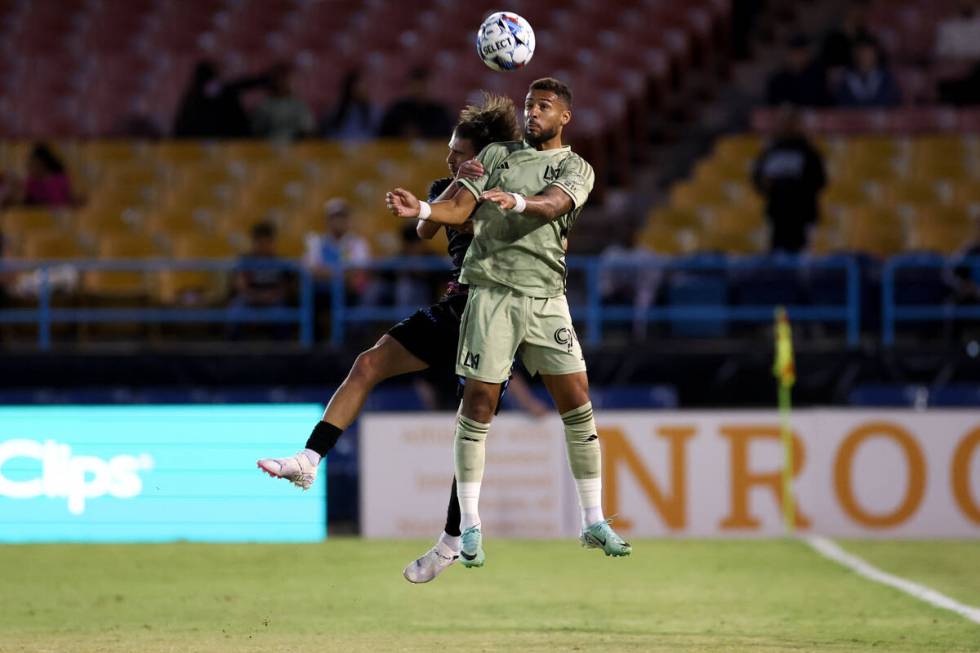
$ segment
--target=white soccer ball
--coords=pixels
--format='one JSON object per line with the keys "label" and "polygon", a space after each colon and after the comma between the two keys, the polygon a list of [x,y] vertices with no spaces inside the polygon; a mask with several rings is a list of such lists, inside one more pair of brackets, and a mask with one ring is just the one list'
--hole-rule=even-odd
{"label": "white soccer ball", "polygon": [[487,17],[481,25],[477,33],[476,42],[478,54],[486,65],[495,71],[512,71],[525,67],[534,55],[535,39],[533,29],[527,20],[516,14],[508,12],[496,12]]}

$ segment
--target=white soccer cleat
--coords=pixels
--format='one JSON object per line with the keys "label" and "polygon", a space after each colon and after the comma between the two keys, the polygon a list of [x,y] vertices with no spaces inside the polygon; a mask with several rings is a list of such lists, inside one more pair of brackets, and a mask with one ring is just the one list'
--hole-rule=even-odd
{"label": "white soccer cleat", "polygon": [[455,562],[458,558],[458,552],[455,552],[439,542],[423,555],[408,565],[403,572],[404,577],[411,583],[419,584],[430,582]]}
{"label": "white soccer cleat", "polygon": [[314,483],[319,466],[313,464],[302,451],[292,456],[285,458],[270,458],[257,461],[257,467],[272,477],[285,479],[304,490],[308,490]]}

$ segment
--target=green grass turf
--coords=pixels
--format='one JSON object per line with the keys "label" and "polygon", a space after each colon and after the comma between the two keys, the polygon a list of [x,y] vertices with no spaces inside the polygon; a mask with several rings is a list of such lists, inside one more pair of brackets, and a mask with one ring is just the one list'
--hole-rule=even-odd
{"label": "green grass turf", "polygon": [[959,601],[975,607],[980,607],[980,541],[949,541],[941,542],[919,541],[866,541],[844,541],[839,543],[849,552],[855,554],[883,570],[926,585]]}
{"label": "green grass turf", "polygon": [[[569,542],[488,541],[488,566],[475,571],[455,566],[430,585],[413,586],[401,579],[401,567],[426,548],[426,543],[336,539],[315,545],[37,545],[0,547],[0,651],[168,652],[317,651],[671,651],[842,651],[980,651],[980,626],[860,578],[817,555],[801,543],[782,541],[638,541],[631,559],[609,559]],[[964,583],[980,584],[980,565],[963,564]],[[946,559],[948,544],[923,544],[936,559]],[[890,571],[903,572],[899,553],[888,560]]]}

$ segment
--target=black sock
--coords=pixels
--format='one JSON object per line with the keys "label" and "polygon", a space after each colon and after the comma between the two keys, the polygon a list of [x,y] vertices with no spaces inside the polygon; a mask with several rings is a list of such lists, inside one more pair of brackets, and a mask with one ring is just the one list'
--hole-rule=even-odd
{"label": "black sock", "polygon": [[306,444],[306,448],[311,449],[317,453],[324,458],[335,445],[343,431],[339,428],[325,421],[320,421],[314,428]]}
{"label": "black sock", "polygon": [[447,519],[445,527],[445,533],[450,536],[458,537],[461,535],[460,526],[461,517],[460,508],[457,495],[457,483],[454,475],[452,486],[451,496],[447,512]]}

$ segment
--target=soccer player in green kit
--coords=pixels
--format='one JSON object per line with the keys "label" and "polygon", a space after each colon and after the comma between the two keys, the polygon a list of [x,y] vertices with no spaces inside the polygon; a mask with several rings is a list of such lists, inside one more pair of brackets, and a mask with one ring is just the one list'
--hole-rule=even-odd
{"label": "soccer player in green kit", "polygon": [[435,202],[422,202],[400,187],[386,194],[386,203],[394,215],[449,225],[461,224],[472,216],[475,237],[464,259],[461,281],[470,285],[470,294],[462,319],[455,372],[466,379],[462,403],[457,418],[454,448],[457,493],[461,511],[461,563],[468,567],[482,567],[485,558],[478,507],[485,460],[485,442],[498,401],[500,384],[508,378],[512,362],[518,354],[531,375],[539,373],[563,420],[570,466],[578,489],[583,525],[581,543],[614,556],[630,555],[632,547],[612,530],[601,509],[601,453],[589,395],[585,361],[571,321],[565,293],[565,241],[594,184],[593,168],[562,143],[562,131],[571,119],[572,94],[566,83],[546,77],[531,83],[525,103],[524,142],[491,143],[477,157],[485,173],[476,180],[459,180]]}

